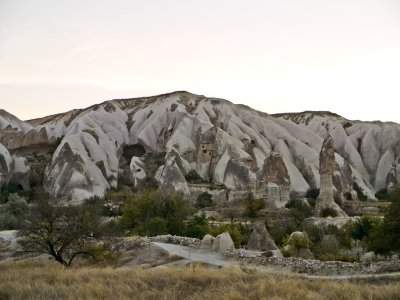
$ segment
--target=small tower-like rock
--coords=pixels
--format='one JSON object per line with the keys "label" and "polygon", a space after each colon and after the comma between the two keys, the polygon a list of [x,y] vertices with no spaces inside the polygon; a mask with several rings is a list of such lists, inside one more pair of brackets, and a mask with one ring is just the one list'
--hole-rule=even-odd
{"label": "small tower-like rock", "polygon": [[321,216],[322,211],[327,208],[333,208],[336,212],[337,216],[347,216],[345,212],[334,202],[333,191],[333,174],[335,170],[335,158],[334,143],[332,138],[329,134],[323,142],[320,154],[320,192],[316,202],[315,210],[315,214],[317,217]]}

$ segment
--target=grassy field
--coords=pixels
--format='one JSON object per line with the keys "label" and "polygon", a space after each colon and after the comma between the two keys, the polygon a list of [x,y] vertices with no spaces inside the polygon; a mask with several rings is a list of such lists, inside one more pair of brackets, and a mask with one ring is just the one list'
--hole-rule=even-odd
{"label": "grassy field", "polygon": [[75,267],[67,269],[53,263],[24,260],[26,261],[0,263],[0,299],[220,299],[335,299],[400,299],[400,283],[383,283],[375,284],[365,283],[337,282],[321,280],[313,280],[295,277],[287,274],[278,275],[237,267],[225,269],[213,269],[198,265],[182,268],[167,268],[163,267],[147,269],[139,268]]}

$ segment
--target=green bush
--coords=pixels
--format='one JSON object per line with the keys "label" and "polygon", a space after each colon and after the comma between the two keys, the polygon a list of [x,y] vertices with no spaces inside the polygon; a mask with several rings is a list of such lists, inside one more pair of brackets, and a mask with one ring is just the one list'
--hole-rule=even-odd
{"label": "green bush", "polygon": [[245,215],[251,218],[256,218],[258,215],[260,210],[264,208],[265,207],[264,200],[262,199],[255,199],[254,195],[252,192],[248,192],[246,196],[242,201],[242,202],[245,207]]}
{"label": "green bush", "polygon": [[303,248],[309,248],[311,244],[307,234],[305,233],[298,232],[297,234],[292,234],[285,240],[284,244],[285,246],[289,246],[290,251],[288,252],[291,252],[297,256],[300,254],[300,250]]}
{"label": "green bush", "polygon": [[0,188],[0,204],[8,203],[9,197],[12,194],[20,193],[23,190],[21,186],[18,184],[12,182]]}
{"label": "green bush", "polygon": [[335,217],[337,216],[337,212],[332,208],[330,207],[328,207],[321,210],[321,217],[325,218],[330,217]]}
{"label": "green bush", "polygon": [[286,206],[286,208],[289,208],[290,214],[290,221],[292,224],[295,230],[300,230],[305,219],[312,216],[313,214],[313,208],[309,205],[308,204],[298,200],[291,200]]}
{"label": "green bush", "polygon": [[196,170],[191,170],[186,174],[185,178],[187,182],[194,183],[201,181],[202,181],[202,179],[198,173],[197,174]]}
{"label": "green bush", "polygon": [[19,229],[22,225],[23,222],[29,211],[29,207],[25,199],[21,197],[16,194],[10,194],[8,198],[8,202],[4,206],[0,215],[0,228],[5,229]]}
{"label": "green bush", "polygon": [[146,223],[153,219],[158,217],[164,220],[166,225],[166,233],[177,235],[181,235],[185,233],[186,229],[185,222],[191,212],[188,202],[183,198],[182,194],[176,193],[169,193],[159,190],[151,190],[149,191],[142,191],[128,198],[122,207],[122,214],[120,220],[122,227],[142,235],[146,235]]}
{"label": "green bush", "polygon": [[139,229],[138,230],[142,235],[151,236],[155,236],[164,234],[168,233],[167,225],[167,221],[164,219],[160,217],[156,217],[152,219],[147,221],[140,225]]}
{"label": "green bush", "polygon": [[388,191],[385,187],[384,189],[382,189],[377,192],[376,191],[375,197],[379,200],[383,200],[387,198],[388,198],[389,194],[388,195]]}
{"label": "green bush", "polygon": [[307,190],[305,197],[311,199],[317,199],[318,195],[319,197],[320,189],[315,188],[311,188]]}
{"label": "green bush", "polygon": [[284,243],[285,239],[287,239],[290,234],[296,230],[293,225],[292,223],[287,224],[285,223],[281,220],[276,220],[274,221],[268,221],[265,223],[267,230],[275,242],[278,247],[282,248]]}
{"label": "green bush", "polygon": [[196,202],[196,207],[199,208],[203,208],[208,207],[213,205],[212,196],[211,194],[207,192],[203,192],[197,197]]}
{"label": "green bush", "polygon": [[205,214],[204,213],[200,215],[201,216],[197,215],[193,216],[189,221],[187,225],[186,236],[201,239],[209,232],[210,228]]}

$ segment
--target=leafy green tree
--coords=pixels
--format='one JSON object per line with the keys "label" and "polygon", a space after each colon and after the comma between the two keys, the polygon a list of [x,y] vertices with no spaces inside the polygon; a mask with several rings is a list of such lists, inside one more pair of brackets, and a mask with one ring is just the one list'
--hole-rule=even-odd
{"label": "leafy green tree", "polygon": [[152,219],[147,221],[141,225],[140,226],[139,232],[147,236],[155,236],[164,234],[168,233],[167,226],[167,221],[164,219],[160,217],[156,217]]}
{"label": "leafy green tree", "polygon": [[18,229],[21,227],[24,220],[29,211],[29,207],[27,203],[23,197],[21,197],[17,194],[10,194],[8,197],[8,202],[4,206],[0,214],[0,228],[7,229]]}
{"label": "leafy green tree", "polygon": [[264,208],[265,206],[263,199],[255,199],[254,195],[252,192],[248,192],[244,200],[242,201],[245,207],[245,213],[248,217],[252,218],[256,218],[258,215],[260,210]]}
{"label": "leafy green tree", "polygon": [[2,204],[7,203],[11,194],[16,194],[21,192],[22,191],[22,187],[20,185],[11,182],[9,184],[2,187],[1,186],[0,193],[0,204]]}
{"label": "leafy green tree", "polygon": [[146,231],[143,231],[143,224],[145,224],[157,217],[162,219],[165,221],[167,233],[181,235],[185,233],[186,229],[185,222],[191,212],[188,202],[184,199],[182,194],[178,193],[169,193],[159,190],[149,190],[140,192],[134,195],[125,202],[122,208],[122,215],[120,221],[123,227],[129,230],[133,230],[142,235],[146,235]]}
{"label": "leafy green tree", "polygon": [[196,215],[188,221],[186,234],[187,236],[201,239],[207,234],[210,229],[210,227],[206,218],[206,216],[203,212],[201,215]]}
{"label": "leafy green tree", "polygon": [[285,243],[285,245],[289,246],[292,249],[298,254],[295,255],[299,256],[301,248],[309,248],[310,246],[310,241],[307,234],[305,233],[300,232],[296,232],[292,234],[291,234]]}
{"label": "leafy green tree", "polygon": [[321,217],[325,218],[330,217],[335,217],[337,216],[337,212],[332,208],[331,207],[327,207],[323,209],[322,209],[321,213]]}
{"label": "leafy green tree", "polygon": [[[391,204],[385,214],[382,226],[381,227],[377,227],[372,236],[372,242],[378,252],[385,254],[390,253],[388,252],[400,253],[400,191],[400,187],[396,187],[390,194],[388,198]],[[381,245],[379,248],[378,241]]]}
{"label": "leafy green tree", "polygon": [[290,209],[289,210],[290,214],[290,221],[292,224],[295,230],[300,230],[302,226],[305,219],[312,216],[313,214],[313,210],[311,206],[306,203],[302,202],[303,201],[292,200],[285,206]]}
{"label": "leafy green tree", "polygon": [[196,202],[196,207],[199,208],[203,208],[208,207],[213,205],[212,196],[211,194],[207,192],[203,192],[197,197]]}
{"label": "leafy green tree", "polygon": [[97,260],[112,256],[112,248],[110,243],[106,242],[99,243],[98,239],[102,237],[104,232],[100,223],[98,211],[89,205],[60,207],[51,205],[48,201],[44,200],[39,202],[32,210],[23,229],[21,231],[22,240],[21,244],[25,252],[30,253],[42,253],[50,255],[58,262],[65,266],[70,266],[75,258],[79,256]]}
{"label": "leafy green tree", "polygon": [[186,175],[185,178],[187,182],[195,183],[201,181],[202,181],[202,179],[200,175],[194,170],[190,170]]}

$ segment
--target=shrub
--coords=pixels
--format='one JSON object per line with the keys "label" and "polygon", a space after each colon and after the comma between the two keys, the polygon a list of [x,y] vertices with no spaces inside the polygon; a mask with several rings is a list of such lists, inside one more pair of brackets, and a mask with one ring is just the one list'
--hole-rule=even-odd
{"label": "shrub", "polygon": [[4,204],[4,203],[8,202],[9,199],[8,199],[11,194],[13,194],[20,193],[23,189],[20,185],[12,182],[0,188],[0,204]]}
{"label": "shrub", "polygon": [[25,252],[51,255],[56,261],[65,266],[70,266],[74,259],[79,256],[89,257],[93,260],[98,261],[104,253],[106,258],[112,249],[109,243],[97,243],[96,238],[101,238],[104,232],[99,224],[99,216],[95,207],[85,204],[78,206],[57,207],[52,205],[47,201],[41,201],[31,212],[25,225],[20,233],[23,237],[21,243]]}
{"label": "shrub", "polygon": [[209,232],[210,228],[208,222],[204,213],[203,212],[200,216],[198,215],[193,216],[193,218],[188,222],[187,227],[186,235],[190,237],[198,238],[201,239]]}
{"label": "shrub", "polygon": [[285,240],[295,229],[292,225],[287,226],[278,222],[270,222],[266,223],[266,228],[278,247],[283,247]]}
{"label": "shrub", "polygon": [[298,200],[291,200],[286,206],[286,208],[289,208],[290,214],[290,220],[295,230],[299,230],[301,227],[305,219],[313,215],[313,211],[312,207],[308,205],[308,204]]}
{"label": "shrub", "polygon": [[383,200],[387,198],[388,198],[389,194],[388,196],[388,191],[385,187],[384,189],[382,189],[377,192],[376,191],[375,197],[379,200]]}
{"label": "shrub", "polygon": [[292,249],[297,253],[296,255],[298,256],[302,248],[309,248],[310,246],[310,241],[307,234],[306,233],[296,232],[298,233],[291,234],[288,238],[284,243],[285,246],[290,246],[288,247]]}
{"label": "shrub", "polygon": [[180,193],[166,193],[165,191],[157,190],[151,190],[138,193],[127,199],[122,208],[122,215],[120,221],[122,226],[128,230],[135,231],[139,234],[146,235],[146,231],[142,225],[146,223],[152,219],[158,217],[165,220],[167,233],[178,235],[181,235],[185,233],[185,221],[191,213],[188,203]]}
{"label": "shrub", "polygon": [[319,197],[320,189],[315,188],[311,188],[307,190],[305,197],[311,199],[317,199],[318,195]]}
{"label": "shrub", "polygon": [[212,196],[211,194],[207,192],[203,192],[197,197],[196,202],[196,207],[199,208],[203,208],[208,207],[213,205]]}
{"label": "shrub", "polygon": [[3,210],[0,214],[0,228],[7,229],[18,229],[21,227],[24,220],[29,211],[29,207],[25,199],[21,197],[16,194],[12,194],[8,197],[8,201],[3,208]]}
{"label": "shrub", "polygon": [[155,236],[164,234],[168,233],[167,226],[167,221],[164,219],[160,217],[156,217],[152,219],[147,221],[140,225],[139,229],[138,231],[142,234],[148,236]]}
{"label": "shrub", "polygon": [[198,173],[197,173],[195,169],[194,171],[193,169],[191,170],[186,174],[185,178],[187,182],[195,183],[196,182],[202,181],[202,179]]}
{"label": "shrub", "polygon": [[255,200],[254,195],[252,192],[248,192],[244,200],[241,202],[244,204],[245,208],[245,215],[251,218],[256,218],[258,215],[260,210],[264,208],[265,204],[263,199],[256,199]]}
{"label": "shrub", "polygon": [[328,207],[321,210],[321,217],[325,218],[330,217],[335,217],[337,216],[337,212],[332,208],[330,207]]}

